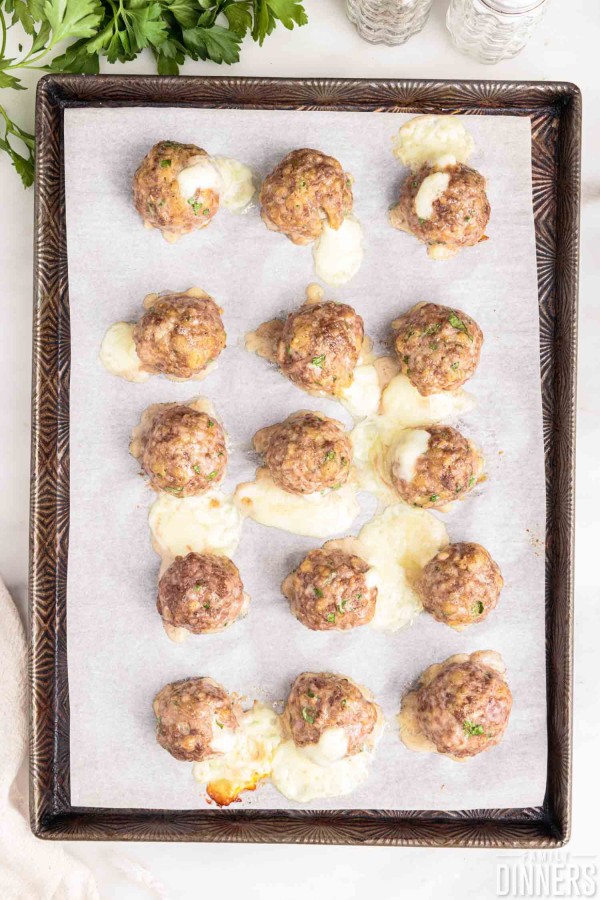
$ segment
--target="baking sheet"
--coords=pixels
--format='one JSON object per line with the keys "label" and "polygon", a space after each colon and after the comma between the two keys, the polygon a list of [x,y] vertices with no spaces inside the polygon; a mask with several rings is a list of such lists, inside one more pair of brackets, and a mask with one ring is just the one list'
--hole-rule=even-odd
{"label": "baking sheet", "polygon": [[[67,609],[71,744],[71,803],[75,806],[187,809],[205,806],[204,788],[193,781],[190,765],[173,760],[154,741],[151,699],[165,682],[190,675],[210,674],[229,689],[270,702],[285,698],[294,676],[307,669],[341,671],[372,689],[389,722],[367,783],[349,796],[305,805],[318,808],[457,809],[537,806],[543,802],[546,776],[546,722],[544,624],[544,559],[545,507],[536,266],[532,204],[529,120],[515,117],[465,117],[478,148],[471,162],[487,176],[492,213],[487,243],[442,263],[427,259],[423,245],[389,227],[386,214],[404,172],[391,154],[391,137],[409,116],[399,114],[159,109],[70,109],[65,111],[65,164],[72,351],[71,390],[71,505]],[[469,385],[479,404],[458,426],[485,449],[488,480],[444,518],[451,540],[475,540],[487,547],[502,568],[506,584],[497,610],[483,623],[459,635],[422,614],[412,627],[388,636],[366,627],[347,634],[309,632],[291,616],[279,589],[283,576],[318,542],[247,522],[235,559],[252,599],[250,615],[224,634],[194,638],[179,646],[168,641],[154,607],[158,559],[151,549],[146,517],[153,498],[127,450],[130,430],[149,403],[188,399],[201,393],[211,398],[230,437],[232,450],[225,490],[253,476],[257,461],[249,446],[254,431],[308,406],[352,423],[338,403],[308,397],[243,347],[243,335],[264,320],[297,307],[313,274],[310,248],[299,248],[265,228],[256,209],[239,218],[222,211],[207,230],[169,246],[158,233],[144,230],[130,202],[130,182],[136,166],[152,144],[164,138],[197,143],[213,154],[237,156],[263,177],[291,148],[314,145],[337,157],[354,176],[355,211],[365,227],[366,253],[361,271],[348,285],[325,294],[355,306],[380,349],[392,319],[422,298],[462,308],[477,320],[486,336],[480,369]],[[454,653],[494,648],[504,656],[514,703],[509,727],[500,746],[461,765],[438,755],[410,753],[400,742],[395,722],[401,696],[425,667]],[[97,359],[102,336],[113,321],[137,318],[146,292],[202,286],[222,305],[229,342],[216,371],[202,383],[177,384],[156,377],[139,386],[106,374]],[[268,784],[243,798],[242,808],[297,808]],[[373,499],[361,494],[363,515],[353,529],[355,534],[374,509]]]}

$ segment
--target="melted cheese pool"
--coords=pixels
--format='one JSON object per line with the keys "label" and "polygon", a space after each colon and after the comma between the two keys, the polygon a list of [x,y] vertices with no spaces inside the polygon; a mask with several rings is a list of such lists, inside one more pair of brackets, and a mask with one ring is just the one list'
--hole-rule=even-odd
{"label": "melted cheese pool", "polygon": [[146,382],[151,375],[142,368],[141,361],[137,353],[133,336],[134,324],[125,322],[117,322],[108,329],[103,339],[99,356],[100,360],[108,372],[132,382]]}
{"label": "melted cheese pool", "polygon": [[474,149],[474,140],[455,116],[422,115],[411,119],[402,126],[393,140],[395,154],[402,164],[416,171],[427,163],[441,167],[452,164],[467,162]]}
{"label": "melted cheese pool", "polygon": [[[270,776],[274,755],[282,739],[280,717],[271,709],[255,701],[253,707],[245,713],[239,730],[232,732],[223,754],[193,765],[193,777],[199,782],[207,785],[207,794],[220,805],[225,806],[235,801],[243,791],[254,790],[259,782]],[[215,744],[213,740],[214,750],[220,750]]]}
{"label": "melted cheese pool", "polygon": [[271,779],[276,788],[289,800],[304,803],[309,801],[346,795],[352,792],[368,779],[373,753],[365,751],[337,761],[325,766],[316,763],[291,740],[287,740],[278,747],[273,760]]}
{"label": "melted cheese pool", "polygon": [[338,230],[333,229],[325,222],[321,236],[315,242],[313,248],[313,256],[315,272],[320,279],[333,286],[340,286],[351,280],[357,273],[361,265],[364,253],[363,246],[363,228],[354,216],[347,216]]}
{"label": "melted cheese pool", "polygon": [[348,483],[335,490],[299,495],[285,491],[275,484],[267,469],[263,468],[258,470],[255,481],[238,485],[234,494],[234,502],[242,517],[249,517],[263,525],[274,527],[299,535],[324,538],[349,528],[360,512],[355,485]]}
{"label": "melted cheese pool", "polygon": [[394,632],[409,625],[422,610],[422,604],[412,585],[415,577],[437,552],[449,543],[448,534],[442,522],[429,512],[411,507],[403,503],[388,506],[382,513],[375,516],[362,528],[357,537],[331,541],[325,545],[329,548],[338,548],[357,555],[371,566],[366,576],[367,584],[378,588],[375,614],[369,626],[381,631]]}
{"label": "melted cheese pool", "polygon": [[167,562],[179,555],[184,556],[191,552],[216,552],[231,558],[240,542],[243,520],[231,497],[218,490],[213,490],[199,496],[179,499],[162,493],[150,508],[149,521],[154,549]]}

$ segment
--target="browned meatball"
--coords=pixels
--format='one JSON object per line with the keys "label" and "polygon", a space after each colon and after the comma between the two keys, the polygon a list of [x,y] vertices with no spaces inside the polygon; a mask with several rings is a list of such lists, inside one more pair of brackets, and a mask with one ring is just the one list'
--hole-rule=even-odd
{"label": "browned meatball", "polygon": [[474,543],[454,543],[440,550],[424,568],[414,585],[425,610],[438,621],[454,627],[468,625],[484,620],[496,605],[503,585],[503,579],[499,568],[488,552],[481,545]]}
{"label": "browned meatball", "polygon": [[222,480],[227,465],[227,451],[224,431],[219,423],[209,415],[181,405],[167,407],[156,414],[144,439],[141,461],[143,468],[150,478],[150,485],[156,490],[166,491],[180,498],[203,494]]}
{"label": "browned meatball", "polygon": [[200,158],[208,158],[207,152],[191,144],[182,144],[171,141],[161,141],[150,150],[135,173],[133,184],[133,199],[135,207],[145,223],[162,231],[165,236],[173,238],[206,227],[219,208],[219,194],[213,190],[197,190],[191,198],[183,198],[177,178],[182,170],[192,165]]}
{"label": "browned meatball", "polygon": [[290,493],[305,494],[340,487],[348,480],[352,455],[351,442],[340,423],[321,414],[313,412],[299,412],[281,423],[258,432],[254,441],[255,448],[264,454],[265,462],[275,483]]}
{"label": "browned meatball", "polygon": [[201,761],[220,753],[212,747],[213,739],[224,729],[237,730],[241,722],[243,711],[235,695],[228,694],[223,687],[207,676],[185,679],[168,684],[159,691],[152,704],[157,720],[157,742],[178,760],[191,761]]}
{"label": "browned meatball", "polygon": [[339,549],[322,549],[312,550],[293,573],[285,579],[282,588],[284,595],[289,599],[291,611],[301,623],[313,630],[347,630],[369,623],[374,616],[377,596],[377,587],[368,585],[365,576],[370,566],[361,558]]}
{"label": "browned meatball", "polygon": [[428,684],[418,689],[417,714],[418,722],[425,736],[434,743],[439,752],[461,758],[473,756],[499,743],[507,726],[512,704],[511,692],[502,676],[487,666],[470,661],[449,664]]}
{"label": "browned meatball", "polygon": [[423,396],[443,391],[457,389],[473,375],[478,365],[483,341],[483,335],[477,323],[462,311],[431,303],[420,303],[394,322],[395,338],[395,347],[400,363],[400,369]]}
{"label": "browned meatball", "polygon": [[308,244],[320,236],[325,218],[332,228],[336,230],[340,227],[344,218],[352,209],[353,201],[350,178],[345,173],[337,160],[318,151],[309,149],[299,149],[288,154],[264,181],[260,192],[261,216],[269,229],[284,233],[294,244]]}
{"label": "browned meatball", "polygon": [[283,715],[283,724],[293,740],[300,747],[317,744],[326,729],[342,728],[348,739],[347,755],[353,755],[374,746],[381,715],[377,704],[367,697],[363,690],[349,678],[331,673],[303,673],[294,681]]}
{"label": "browned meatball", "polygon": [[391,475],[394,487],[405,502],[423,508],[438,508],[465,495],[474,487],[480,475],[481,469],[481,458],[475,447],[457,430],[449,426],[441,425],[432,425],[423,430],[429,433],[428,448],[417,458],[414,474],[410,481],[402,478],[392,448]]}
{"label": "browned meatball", "polygon": [[277,361],[281,369],[293,383],[310,392],[338,395],[350,384],[361,351],[364,335],[363,320],[350,306],[329,301],[307,304],[288,316],[277,349]]}
{"label": "browned meatball", "polygon": [[172,293],[158,297],[135,326],[133,334],[137,353],[146,371],[164,374],[184,379],[190,378],[202,372],[208,364],[217,358],[225,346],[226,334],[221,318],[221,310],[210,297],[203,298],[191,296],[186,293]]}
{"label": "browned meatball", "polygon": [[397,206],[392,209],[390,218],[394,226],[411,232],[422,242],[429,245],[440,245],[455,253],[464,247],[471,246],[485,239],[485,231],[490,215],[490,206],[485,192],[486,180],[480,173],[463,164],[446,166],[442,171],[448,173],[450,177],[447,189],[433,203],[433,213],[429,219],[418,218],[415,203],[415,199],[424,180],[438,170],[435,166],[425,165],[416,173],[408,175],[401,188]]}
{"label": "browned meatball", "polygon": [[158,588],[157,608],[165,624],[178,628],[183,628],[195,634],[212,633],[221,631],[233,622],[246,611],[247,603],[238,569],[232,561],[226,557],[210,553],[199,553],[191,552],[184,557],[178,556],[165,572],[160,580]]}

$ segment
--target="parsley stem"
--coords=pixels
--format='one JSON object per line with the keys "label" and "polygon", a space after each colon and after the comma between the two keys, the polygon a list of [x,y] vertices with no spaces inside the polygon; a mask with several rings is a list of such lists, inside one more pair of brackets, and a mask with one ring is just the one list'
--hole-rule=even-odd
{"label": "parsley stem", "polygon": [[0,49],[0,60],[4,58],[6,46],[7,36],[7,31],[5,19],[2,11],[0,8],[0,25],[2,29],[2,41]]}

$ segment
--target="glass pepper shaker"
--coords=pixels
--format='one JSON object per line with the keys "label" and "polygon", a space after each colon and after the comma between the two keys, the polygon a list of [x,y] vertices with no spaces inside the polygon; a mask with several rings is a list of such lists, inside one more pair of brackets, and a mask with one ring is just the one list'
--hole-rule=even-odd
{"label": "glass pepper shaker", "polygon": [[346,0],[346,10],[348,18],[355,26],[360,36],[371,43],[384,43],[390,45],[402,44],[425,26],[433,0]]}
{"label": "glass pepper shaker", "polygon": [[453,43],[459,51],[474,58],[483,63],[492,64],[504,59],[513,57],[523,48],[530,38],[533,31],[541,20],[547,8],[548,0],[450,0],[446,21]]}

